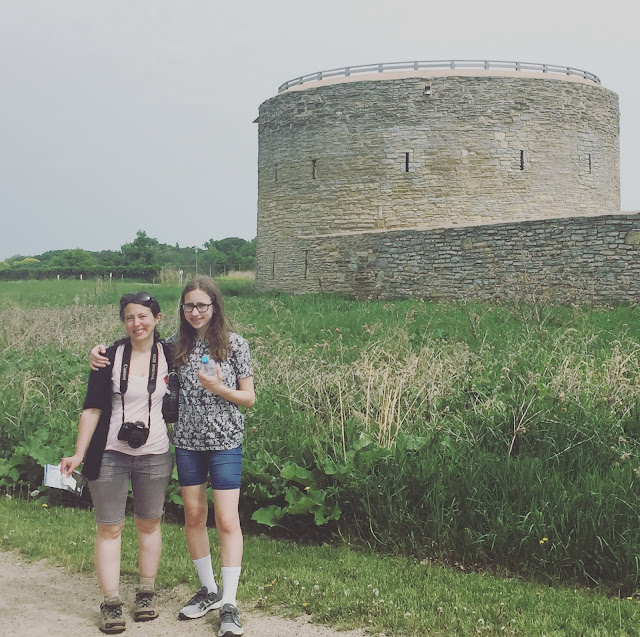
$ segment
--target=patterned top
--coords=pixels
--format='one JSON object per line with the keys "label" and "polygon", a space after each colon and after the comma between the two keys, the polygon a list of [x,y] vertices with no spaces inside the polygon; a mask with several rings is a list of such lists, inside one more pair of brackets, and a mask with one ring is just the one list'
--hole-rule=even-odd
{"label": "patterned top", "polygon": [[[188,358],[188,365],[177,366],[180,384],[179,409],[179,420],[174,429],[173,442],[174,446],[187,450],[200,451],[233,449],[241,445],[244,428],[244,417],[237,406],[223,398],[204,389],[198,379],[198,373],[202,364],[201,359],[204,354],[209,354],[207,341],[196,338],[193,349]],[[229,388],[238,389],[238,379],[253,376],[249,347],[246,339],[235,333],[230,333],[230,351],[226,362],[216,361],[221,366],[224,384]]]}

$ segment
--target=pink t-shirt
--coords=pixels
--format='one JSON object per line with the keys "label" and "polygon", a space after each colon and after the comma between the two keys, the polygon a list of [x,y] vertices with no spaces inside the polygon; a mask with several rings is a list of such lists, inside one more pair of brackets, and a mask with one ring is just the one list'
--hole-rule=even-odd
{"label": "pink t-shirt", "polygon": [[[132,455],[142,455],[161,454],[167,452],[170,448],[166,425],[162,413],[162,407],[163,399],[168,390],[167,380],[168,376],[168,367],[163,348],[159,346],[158,367],[158,373],[155,391],[152,395],[150,432],[146,443],[137,449],[130,447],[127,441],[121,441],[117,439],[118,434],[122,425],[122,402],[119,392],[124,344],[117,348],[111,376],[113,403],[108,435],[105,449]],[[130,376],[128,380],[128,387],[124,397],[125,417],[125,422],[132,422],[140,421],[146,426],[149,421],[148,390],[147,392],[148,376]]]}

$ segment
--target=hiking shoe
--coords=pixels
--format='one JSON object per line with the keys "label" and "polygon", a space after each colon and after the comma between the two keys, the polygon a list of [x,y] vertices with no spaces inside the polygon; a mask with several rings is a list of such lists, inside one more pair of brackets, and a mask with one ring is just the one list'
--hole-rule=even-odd
{"label": "hiking shoe", "polygon": [[218,637],[236,637],[244,634],[244,632],[237,608],[231,604],[225,604],[220,611],[220,628],[218,632]]}
{"label": "hiking shoe", "polygon": [[222,597],[222,593],[220,589],[215,593],[209,593],[206,586],[202,586],[180,611],[179,616],[180,619],[192,619],[201,617],[211,610],[219,608]]}
{"label": "hiking shoe", "polygon": [[126,626],[122,611],[123,604],[118,596],[110,598],[105,598],[105,600],[100,606],[100,613],[99,628],[102,632],[110,634],[119,633],[124,631]]}
{"label": "hiking shoe", "polygon": [[159,616],[154,589],[152,587],[141,585],[136,594],[134,613],[134,621],[139,622],[153,620]]}

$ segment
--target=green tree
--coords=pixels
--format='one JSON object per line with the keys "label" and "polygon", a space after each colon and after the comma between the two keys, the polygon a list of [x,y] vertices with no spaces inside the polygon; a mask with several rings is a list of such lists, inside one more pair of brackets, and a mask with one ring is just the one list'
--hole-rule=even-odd
{"label": "green tree", "polygon": [[224,263],[225,267],[232,269],[253,269],[255,265],[255,239],[251,241],[236,237],[232,237],[219,240],[208,240],[204,245],[208,252],[214,249],[227,256]]}
{"label": "green tree", "polygon": [[81,249],[74,249],[64,251],[59,255],[52,258],[49,264],[49,269],[53,270],[60,269],[70,273],[78,274],[92,271],[98,263],[95,257],[91,252]]}
{"label": "green tree", "polygon": [[136,266],[154,270],[157,263],[156,254],[159,244],[158,240],[148,236],[145,231],[140,230],[136,232],[136,237],[133,242],[124,244],[121,248],[122,259],[125,266]]}
{"label": "green tree", "polygon": [[15,254],[5,260],[11,267],[15,262],[20,261],[24,259],[26,255]]}
{"label": "green tree", "polygon": [[121,248],[121,273],[128,277],[137,278],[151,278],[156,276],[160,268],[160,262],[158,256],[160,243],[156,239],[148,236],[145,231],[139,230],[136,234],[136,238],[130,243],[124,244]]}
{"label": "green tree", "polygon": [[223,271],[227,266],[228,260],[227,256],[213,245],[209,245],[206,250],[201,250],[199,253],[199,265],[205,273],[209,270],[213,273],[218,273]]}
{"label": "green tree", "polygon": [[25,266],[31,266],[34,264],[38,264],[40,263],[39,259],[32,257],[25,257],[25,258],[19,261],[15,261],[13,262],[13,266],[18,266],[16,267]]}

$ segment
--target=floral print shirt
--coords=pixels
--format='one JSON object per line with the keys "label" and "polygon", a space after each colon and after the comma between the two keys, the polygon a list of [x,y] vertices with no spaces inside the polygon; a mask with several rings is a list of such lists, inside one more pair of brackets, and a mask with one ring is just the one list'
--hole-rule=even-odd
{"label": "floral print shirt", "polygon": [[[179,408],[179,420],[174,429],[173,442],[175,447],[196,451],[227,450],[239,447],[242,441],[244,426],[244,417],[237,406],[223,398],[204,389],[198,379],[198,373],[202,365],[201,359],[204,354],[209,355],[208,342],[196,338],[193,349],[188,358],[188,365],[176,366],[180,383]],[[224,384],[229,388],[238,389],[238,379],[253,376],[249,347],[246,339],[235,333],[230,333],[230,350],[226,362],[216,361],[221,366]]]}

